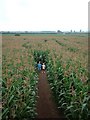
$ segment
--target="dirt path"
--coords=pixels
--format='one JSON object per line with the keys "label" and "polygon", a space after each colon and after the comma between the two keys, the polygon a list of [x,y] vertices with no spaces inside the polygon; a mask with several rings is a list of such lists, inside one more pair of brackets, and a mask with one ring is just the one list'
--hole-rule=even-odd
{"label": "dirt path", "polygon": [[46,72],[44,73],[42,73],[42,70],[39,75],[39,79],[38,86],[39,90],[38,94],[39,96],[37,104],[37,111],[38,115],[37,118],[50,118],[51,119],[52,118],[54,120],[53,118],[55,118],[56,120],[56,118],[60,120],[65,120],[63,117],[62,113],[59,112],[58,109],[55,104],[52,98],[50,87],[48,81],[47,82]]}

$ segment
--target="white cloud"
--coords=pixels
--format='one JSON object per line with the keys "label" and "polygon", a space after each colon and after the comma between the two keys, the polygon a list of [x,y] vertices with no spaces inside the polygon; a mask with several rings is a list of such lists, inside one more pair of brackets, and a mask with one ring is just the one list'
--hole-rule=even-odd
{"label": "white cloud", "polygon": [[69,30],[73,29],[80,30],[80,29],[87,30],[88,22],[88,0],[51,0],[1,0],[0,8],[2,12],[0,12],[0,30],[55,30],[59,29],[64,30]]}

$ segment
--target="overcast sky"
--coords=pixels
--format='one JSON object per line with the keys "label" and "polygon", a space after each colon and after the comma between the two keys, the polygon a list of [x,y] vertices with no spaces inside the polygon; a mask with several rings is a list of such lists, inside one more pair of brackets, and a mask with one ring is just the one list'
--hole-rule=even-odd
{"label": "overcast sky", "polygon": [[88,4],[89,0],[0,0],[0,31],[43,31],[50,30],[55,31],[59,30],[66,31],[74,30],[79,31],[80,29],[84,31],[87,31],[88,29]]}

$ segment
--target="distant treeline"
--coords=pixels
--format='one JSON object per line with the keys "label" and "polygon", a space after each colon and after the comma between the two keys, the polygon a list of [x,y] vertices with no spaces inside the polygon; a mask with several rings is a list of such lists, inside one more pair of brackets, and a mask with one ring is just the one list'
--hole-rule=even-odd
{"label": "distant treeline", "polygon": [[56,31],[58,32],[54,31],[42,31],[38,32],[37,31],[35,32],[34,32],[30,31],[32,32],[24,31],[26,32],[22,32],[18,31],[20,32],[16,31],[15,32],[9,31],[1,31],[0,33],[5,34],[82,34],[80,33],[84,34],[82,33],[87,34],[89,33],[87,32],[68,32]]}
{"label": "distant treeline", "polygon": [[6,32],[4,31],[0,33],[7,34],[56,34],[58,33],[53,31],[52,33],[52,31],[50,32],[51,31],[41,32],[27,32],[29,31],[25,32],[17,32],[19,31],[15,32]]}

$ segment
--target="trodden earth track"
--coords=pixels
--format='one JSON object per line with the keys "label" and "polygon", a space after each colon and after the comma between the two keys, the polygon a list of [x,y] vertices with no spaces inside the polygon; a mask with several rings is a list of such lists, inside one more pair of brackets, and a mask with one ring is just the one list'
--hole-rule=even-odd
{"label": "trodden earth track", "polygon": [[47,119],[47,118],[55,120],[54,119],[62,120],[66,120],[65,116],[63,115],[62,111],[58,110],[57,106],[56,106],[55,102],[52,97],[52,92],[49,85],[47,78],[47,73],[45,72],[46,73],[42,73],[42,70],[39,74],[38,89],[38,97],[39,95],[37,102],[37,110],[38,116],[37,114],[37,119],[41,119],[39,120],[43,119]]}

